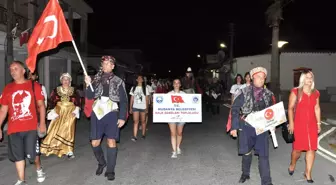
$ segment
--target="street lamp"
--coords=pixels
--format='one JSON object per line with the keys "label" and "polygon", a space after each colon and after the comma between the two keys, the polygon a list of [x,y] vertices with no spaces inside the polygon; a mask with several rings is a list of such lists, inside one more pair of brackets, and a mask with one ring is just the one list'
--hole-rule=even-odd
{"label": "street lamp", "polygon": [[201,58],[201,55],[199,54],[196,56],[199,58]]}
{"label": "street lamp", "polygon": [[172,70],[167,71],[170,73],[171,71]]}
{"label": "street lamp", "polygon": [[220,43],[220,48],[226,48],[226,45],[224,43]]}
{"label": "street lamp", "polygon": [[278,41],[278,48],[282,48],[285,44],[289,44],[288,43],[287,41]]}

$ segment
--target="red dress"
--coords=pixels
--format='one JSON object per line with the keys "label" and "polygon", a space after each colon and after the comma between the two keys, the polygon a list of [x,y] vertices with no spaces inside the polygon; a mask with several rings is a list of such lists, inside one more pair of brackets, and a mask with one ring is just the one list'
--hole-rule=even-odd
{"label": "red dress", "polygon": [[[317,121],[315,113],[315,106],[320,95],[319,91],[315,90],[310,96],[303,92],[302,91],[301,100],[296,104],[296,109],[294,121],[294,136],[295,140],[293,143],[293,149],[302,151],[301,150],[305,151],[312,150],[317,150],[318,140],[317,142],[318,136],[318,128]],[[297,97],[298,92],[297,88],[292,89],[292,90],[295,94]]]}

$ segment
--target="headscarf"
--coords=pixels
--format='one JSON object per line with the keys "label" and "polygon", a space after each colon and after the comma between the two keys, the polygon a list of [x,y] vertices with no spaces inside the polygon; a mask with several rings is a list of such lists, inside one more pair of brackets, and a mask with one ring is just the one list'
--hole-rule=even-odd
{"label": "headscarf", "polygon": [[253,80],[253,76],[258,73],[264,73],[267,78],[267,70],[265,68],[261,67],[255,67],[257,68],[253,68],[250,72],[250,75]]}
{"label": "headscarf", "polygon": [[65,77],[69,78],[70,82],[72,81],[72,78],[70,74],[68,73],[64,73],[62,74],[61,74],[60,78],[60,82],[62,82],[62,79]]}
{"label": "headscarf", "polygon": [[[253,91],[254,99],[255,97],[256,101],[260,101],[262,99],[263,91],[264,88],[262,87],[257,87],[253,86]],[[260,73],[264,73],[266,78],[267,76],[267,70],[265,68],[261,67],[257,67],[255,68],[250,71],[250,75],[253,80],[253,75]]]}
{"label": "headscarf", "polygon": [[[106,76],[104,76],[104,72],[103,71],[102,66],[101,66],[97,74],[95,75],[92,83],[95,83],[97,87],[101,81],[102,81],[102,79],[103,75],[105,80]],[[116,62],[116,60],[113,56],[109,56],[105,55],[107,56],[102,56],[101,58],[101,62],[105,61],[109,61],[113,64],[117,63]],[[110,75],[109,76],[110,78]]]}

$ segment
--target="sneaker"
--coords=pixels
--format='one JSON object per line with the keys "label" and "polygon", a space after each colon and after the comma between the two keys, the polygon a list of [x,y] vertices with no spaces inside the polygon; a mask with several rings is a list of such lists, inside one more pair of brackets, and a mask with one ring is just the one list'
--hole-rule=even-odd
{"label": "sneaker", "polygon": [[43,171],[42,167],[41,169],[36,171],[37,173],[37,180],[39,183],[44,182],[44,181],[46,177],[46,173]]}
{"label": "sneaker", "polygon": [[25,181],[18,180],[14,185],[27,185],[25,182]]}
{"label": "sneaker", "polygon": [[144,139],[147,137],[144,135],[143,134],[141,138]]}
{"label": "sneaker", "polygon": [[68,158],[71,159],[75,158],[75,156],[73,152],[69,152],[67,155]]}
{"label": "sneaker", "polygon": [[134,142],[138,141],[137,140],[137,138],[133,136],[131,140]]}
{"label": "sneaker", "polygon": [[172,154],[171,158],[177,158],[177,153],[176,152],[172,152]]}
{"label": "sneaker", "polygon": [[177,153],[178,155],[182,154],[182,152],[180,148],[177,148]]}

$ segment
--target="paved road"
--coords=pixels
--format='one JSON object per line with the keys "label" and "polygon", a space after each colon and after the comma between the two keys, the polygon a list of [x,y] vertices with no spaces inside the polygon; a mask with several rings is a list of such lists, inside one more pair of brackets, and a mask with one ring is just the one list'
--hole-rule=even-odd
{"label": "paved road", "polygon": [[[130,122],[122,131],[121,142],[119,146],[119,152],[116,173],[116,180],[113,182],[109,182],[102,176],[98,177],[93,174],[97,165],[88,142],[88,125],[87,121],[83,120],[78,124],[76,150],[76,158],[72,160],[64,158],[59,159],[55,157],[43,158],[44,167],[49,176],[43,184],[48,185],[91,185],[96,184],[103,185],[107,184],[126,185],[229,185],[239,184],[237,182],[241,173],[240,166],[241,158],[237,156],[236,141],[225,134],[225,122],[228,112],[226,108],[222,108],[221,116],[214,116],[204,115],[204,123],[200,124],[188,124],[185,129],[183,147],[182,145],[183,155],[176,159],[170,159],[170,153],[169,130],[166,124],[150,124],[147,140],[139,140],[136,144],[130,140],[131,134],[131,126]],[[280,130],[278,130],[279,149],[270,149],[271,168],[273,183],[277,185],[294,185],[307,184],[303,179],[302,173],[304,170],[304,158],[301,158],[298,164],[296,173],[291,178],[287,173],[291,146],[284,143],[280,135]],[[313,176],[316,184],[334,184],[329,179],[329,174],[336,177],[336,165],[318,156],[317,155]],[[0,163],[0,185],[11,185],[16,179],[14,165],[3,159]],[[260,185],[260,180],[257,165],[257,158],[254,158],[251,171],[251,180],[245,183],[248,185]],[[30,185],[37,184],[35,178],[36,175],[32,165],[28,165],[27,170],[27,180]]]}

